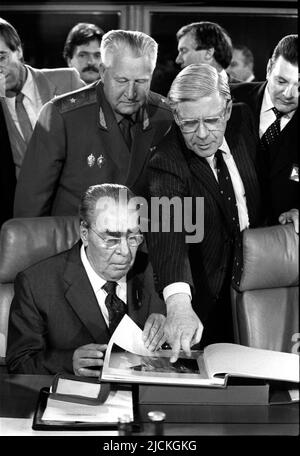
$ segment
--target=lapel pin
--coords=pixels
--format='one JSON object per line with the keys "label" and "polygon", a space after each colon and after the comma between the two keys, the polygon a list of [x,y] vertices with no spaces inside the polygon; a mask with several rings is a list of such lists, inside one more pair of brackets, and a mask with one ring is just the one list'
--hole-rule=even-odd
{"label": "lapel pin", "polygon": [[289,179],[294,181],[299,182],[299,167],[297,165],[293,165],[293,166]]}
{"label": "lapel pin", "polygon": [[103,165],[105,161],[104,158],[105,157],[101,154],[97,159],[97,164],[100,169]]}
{"label": "lapel pin", "polygon": [[90,154],[87,158],[87,163],[89,167],[92,167],[95,163],[95,156],[92,154]]}

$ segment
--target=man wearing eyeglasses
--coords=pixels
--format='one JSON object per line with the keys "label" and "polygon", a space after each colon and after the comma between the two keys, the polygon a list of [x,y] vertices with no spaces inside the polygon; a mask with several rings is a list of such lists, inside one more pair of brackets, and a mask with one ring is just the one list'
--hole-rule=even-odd
{"label": "man wearing eyeglasses", "polygon": [[255,150],[255,138],[250,110],[243,104],[232,105],[230,91],[226,79],[209,64],[191,65],[183,69],[173,81],[168,97],[175,119],[172,129],[149,162],[149,197],[178,197],[183,201],[190,196],[195,204],[197,197],[204,197],[204,236],[202,242],[187,241],[185,230],[171,227],[171,232],[163,232],[162,228],[156,232],[149,232],[149,253],[158,282],[159,290],[163,292],[167,310],[165,330],[173,351],[172,361],[176,361],[181,348],[189,355],[191,346],[201,341],[202,346],[217,342],[233,342],[233,334],[230,303],[230,281],[238,283],[241,270],[241,231],[258,225],[260,221],[260,191],[254,166]]}
{"label": "man wearing eyeglasses", "polygon": [[131,204],[133,195],[125,186],[104,184],[90,187],[83,195],[80,206],[80,240],[71,249],[43,261],[27,269],[18,276],[15,283],[15,296],[12,303],[9,321],[7,359],[9,372],[24,373],[54,374],[58,372],[67,372],[82,376],[99,376],[107,342],[126,312],[144,330],[143,335],[146,347],[152,350],[159,348],[165,341],[163,329],[165,306],[154,289],[153,276],[146,254],[137,249],[144,240],[139,225],[137,206]]}

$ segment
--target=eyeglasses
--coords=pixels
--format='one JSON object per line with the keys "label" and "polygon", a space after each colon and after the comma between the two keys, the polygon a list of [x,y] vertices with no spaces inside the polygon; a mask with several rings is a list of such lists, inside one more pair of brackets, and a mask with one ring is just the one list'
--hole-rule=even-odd
{"label": "eyeglasses", "polygon": [[[114,249],[120,246],[123,237],[109,237],[105,238],[99,233],[90,226],[89,228],[100,238],[102,242],[102,246],[108,249]],[[136,247],[140,245],[143,241],[145,237],[141,234],[137,234],[135,235],[130,235],[126,237],[125,237],[127,244],[131,247]]]}
{"label": "eyeglasses", "polygon": [[200,123],[202,122],[206,129],[210,131],[219,130],[223,125],[227,108],[227,103],[222,115],[204,118],[191,118],[179,119],[177,113],[174,114],[175,121],[180,128],[183,133],[191,133],[195,132],[198,128]]}

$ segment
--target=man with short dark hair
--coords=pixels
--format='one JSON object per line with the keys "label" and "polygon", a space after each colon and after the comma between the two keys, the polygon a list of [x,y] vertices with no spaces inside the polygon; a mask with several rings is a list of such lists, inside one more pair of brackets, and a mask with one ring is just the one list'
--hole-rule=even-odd
{"label": "man with short dark hair", "polygon": [[143,236],[140,230],[138,209],[133,199],[134,195],[124,186],[107,184],[90,187],[83,195],[80,206],[80,240],[71,249],[42,261],[30,267],[18,275],[15,282],[15,294],[10,311],[6,360],[10,372],[28,374],[54,374],[60,372],[74,373],[81,376],[99,376],[107,343],[118,324],[126,312],[144,330],[143,335],[146,347],[152,350],[159,348],[165,341],[163,332],[164,314],[164,304],[154,290],[152,270],[145,253],[138,251],[138,247],[143,241]]}
{"label": "man with short dark hair", "polygon": [[263,192],[269,224],[283,223],[293,221],[298,232],[299,184],[298,126],[298,89],[299,85],[298,54],[298,35],[288,35],[281,39],[275,48],[267,66],[267,82],[262,82],[238,84],[231,88],[234,99],[239,102],[246,102],[252,111],[256,122],[256,131],[259,144],[257,158],[257,168],[260,172]]}
{"label": "man with short dark hair", "polygon": [[236,45],[233,50],[233,54],[231,62],[228,68],[227,67],[227,72],[231,78],[241,82],[251,82],[256,81],[254,73],[254,57],[252,52],[247,46],[243,45]]}
{"label": "man with short dark hair", "polygon": [[205,21],[200,21],[202,22],[192,23],[180,28],[176,35],[178,42],[178,55],[175,62],[180,65],[182,69],[191,64],[209,64],[215,68],[225,76],[227,76],[226,69],[230,64],[232,56],[232,44],[230,36],[225,29],[216,23]]}
{"label": "man with short dark hair", "polygon": [[104,32],[97,25],[89,23],[77,23],[70,31],[66,39],[63,55],[69,67],[75,67],[79,73],[81,78],[85,83],[89,84],[98,80],[100,76],[99,71],[99,67],[101,60],[100,45]]}
{"label": "man with short dark hair", "polygon": [[144,174],[149,158],[169,128],[172,121],[172,115],[163,97],[150,91],[150,85],[157,58],[157,43],[149,36],[141,32],[118,30],[112,30],[103,36],[101,44],[101,63],[100,67],[101,79],[85,88],[54,100],[47,104],[40,114],[17,185],[15,203],[15,216],[24,217],[51,215],[76,215],[80,196],[88,186],[107,182],[125,184],[137,194],[141,194],[145,181]]}

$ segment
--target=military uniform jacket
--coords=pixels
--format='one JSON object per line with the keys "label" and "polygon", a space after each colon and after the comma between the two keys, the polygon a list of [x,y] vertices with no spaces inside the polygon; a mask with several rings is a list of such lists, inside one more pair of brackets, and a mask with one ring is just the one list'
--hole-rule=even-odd
{"label": "military uniform jacket", "polygon": [[26,217],[52,215],[76,215],[81,195],[89,186],[104,183],[125,184],[138,194],[142,193],[144,172],[151,155],[170,127],[172,119],[172,114],[163,97],[152,92],[149,93],[147,106],[143,111],[142,120],[133,126],[133,139],[131,151],[129,151],[114,114],[104,95],[102,83],[99,81],[87,87],[57,98],[46,104],[41,112],[24,160],[17,185],[14,214],[18,217]]}

